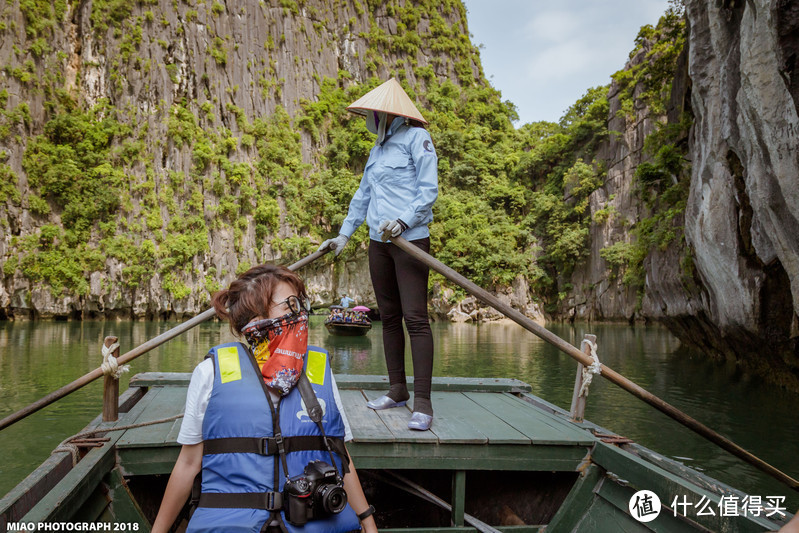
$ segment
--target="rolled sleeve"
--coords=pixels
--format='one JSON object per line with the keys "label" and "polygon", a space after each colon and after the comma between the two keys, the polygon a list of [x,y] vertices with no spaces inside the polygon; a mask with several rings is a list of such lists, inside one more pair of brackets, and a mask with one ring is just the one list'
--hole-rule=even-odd
{"label": "rolled sleeve", "polygon": [[410,143],[410,149],[416,170],[416,177],[417,193],[415,197],[399,217],[410,228],[429,223],[432,219],[432,208],[438,196],[437,163],[437,156],[429,133],[421,128],[414,128],[415,134]]}
{"label": "rolled sleeve", "polygon": [[208,359],[200,363],[193,372],[187,392],[184,414],[177,440],[180,445],[191,445],[200,443],[204,440],[202,430],[204,417],[213,388],[214,368],[212,360]]}
{"label": "rolled sleeve", "polygon": [[341,417],[344,428],[344,441],[348,442],[354,439],[353,438],[350,425],[346,415],[337,385],[333,375],[331,372],[331,383],[335,402]]}

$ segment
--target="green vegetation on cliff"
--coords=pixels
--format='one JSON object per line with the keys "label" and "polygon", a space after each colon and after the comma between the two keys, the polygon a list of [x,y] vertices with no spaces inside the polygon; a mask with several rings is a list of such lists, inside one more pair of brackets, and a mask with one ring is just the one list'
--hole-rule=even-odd
{"label": "green vegetation on cliff", "polygon": [[[646,260],[652,251],[664,251],[676,241],[681,258],[683,284],[693,284],[693,267],[691,253],[685,243],[682,223],[690,186],[690,165],[686,158],[688,150],[688,131],[692,123],[690,112],[683,112],[677,121],[660,123],[656,131],[645,139],[644,150],[649,159],[638,166],[635,173],[636,187],[635,192],[645,208],[645,215],[630,228],[633,240],[617,242],[601,250],[600,254],[622,277],[623,283],[636,287],[641,297],[645,288]],[[634,103],[646,106],[650,114],[662,116],[666,113],[677,68],[677,61],[685,45],[686,35],[685,21],[678,2],[670,8],[655,27],[645,26],[640,31],[631,58],[643,52],[643,60],[629,69],[618,72],[612,76],[619,86],[620,115],[630,120]],[[632,96],[637,87],[642,89],[636,101]]]}
{"label": "green vegetation on cliff", "polygon": [[[220,21],[233,9],[217,2],[95,1],[89,18],[108,65],[109,97],[121,103],[131,77],[146,80],[136,86],[144,94],[151,89],[147,75],[170,80],[175,94],[141,109],[103,101],[89,108],[64,88],[64,73],[46,79],[47,37],[64,17],[67,4],[25,0],[25,54],[5,69],[18,82],[40,87],[44,97],[44,123],[33,124],[27,104],[8,105],[8,92],[0,91],[0,141],[14,138],[23,151],[21,167],[28,189],[19,191],[20,178],[0,152],[0,223],[8,228],[12,210],[27,209],[36,224],[33,234],[11,238],[1,269],[6,278],[19,274],[59,296],[88,294],[90,273],[109,270],[109,260],[118,262],[121,282],[128,291],[143,290],[156,277],[175,302],[193,296],[202,301],[232,273],[207,262],[215,242],[230,242],[242,260],[229,268],[237,272],[249,265],[244,255],[259,261],[275,255],[299,257],[339,229],[374,141],[361,119],[346,112],[345,106],[393,75],[423,110],[439,157],[440,192],[431,229],[433,254],[483,287],[509,286],[519,275],[529,279],[537,295],[554,309],[567,289],[571,273],[587,254],[590,223],[589,195],[604,184],[606,170],[596,151],[608,138],[608,87],[592,88],[555,123],[538,122],[515,128],[516,109],[483,79],[478,50],[469,42],[464,7],[459,0],[426,0],[415,3],[355,1],[358,17],[334,24],[368,29],[357,34],[366,41],[364,83],[353,83],[354,74],[340,69],[335,77],[313,76],[314,98],[298,100],[293,114],[282,104],[294,98],[282,92],[287,80],[278,77],[276,65],[287,36],[264,36],[263,56],[248,60],[248,77],[223,86],[205,74],[195,78],[196,92],[183,91],[184,75],[172,41],[147,41],[147,25],[159,25],[179,36],[202,15]],[[652,162],[639,168],[640,195],[650,197],[651,219],[636,226],[639,240],[602,251],[609,263],[625,270],[630,283],[637,283],[649,248],[668,242],[669,230],[684,201],[684,166],[674,132],[665,129],[651,144]],[[679,16],[642,31],[637,44],[651,47],[646,62],[616,74],[625,115],[631,110],[634,87],[644,84],[643,100],[654,114],[662,112],[674,63],[683,43]],[[324,35],[320,20],[337,19],[341,1],[323,10],[303,0],[261,1],[260,9],[279,8],[286,18],[313,17],[308,33]],[[196,60],[221,71],[230,68],[239,45],[210,29],[207,52]],[[270,116],[248,116],[239,100],[252,95],[276,102]],[[158,65],[142,49],[147,43],[168,56]],[[377,23],[378,8],[396,23],[396,32]],[[156,115],[161,134],[150,131],[149,113]],[[368,238],[364,227],[352,239],[360,244]],[[190,154],[187,164],[177,165],[180,153]],[[358,247],[350,245],[343,258],[357,253]],[[182,14],[170,19],[169,9]]]}

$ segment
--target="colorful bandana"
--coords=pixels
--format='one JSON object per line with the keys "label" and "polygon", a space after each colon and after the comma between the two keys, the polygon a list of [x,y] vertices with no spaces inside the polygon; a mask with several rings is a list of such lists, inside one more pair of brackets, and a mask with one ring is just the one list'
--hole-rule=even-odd
{"label": "colorful bandana", "polygon": [[287,395],[297,382],[302,371],[308,344],[307,313],[301,312],[298,314],[290,313],[279,318],[254,321],[246,325],[242,331],[261,369],[266,385],[280,391],[281,395]]}

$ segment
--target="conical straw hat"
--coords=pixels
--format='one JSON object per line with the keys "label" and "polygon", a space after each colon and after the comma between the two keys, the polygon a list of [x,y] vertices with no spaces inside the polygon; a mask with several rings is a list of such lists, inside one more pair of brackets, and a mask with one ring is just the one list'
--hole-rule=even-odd
{"label": "conical straw hat", "polygon": [[417,120],[425,124],[428,124],[416,107],[397,81],[392,78],[369,92],[346,108],[351,112],[365,116],[367,111],[380,111]]}

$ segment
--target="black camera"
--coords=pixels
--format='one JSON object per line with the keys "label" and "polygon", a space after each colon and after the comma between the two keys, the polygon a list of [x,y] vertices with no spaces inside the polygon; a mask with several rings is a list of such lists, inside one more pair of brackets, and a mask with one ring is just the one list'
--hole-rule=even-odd
{"label": "black camera", "polygon": [[286,519],[295,526],[302,526],[310,520],[315,520],[339,513],[344,509],[347,503],[347,496],[343,486],[343,481],[339,476],[335,468],[324,461],[316,460],[306,465],[302,474],[289,478],[286,482],[284,488],[284,508]]}

